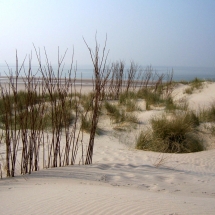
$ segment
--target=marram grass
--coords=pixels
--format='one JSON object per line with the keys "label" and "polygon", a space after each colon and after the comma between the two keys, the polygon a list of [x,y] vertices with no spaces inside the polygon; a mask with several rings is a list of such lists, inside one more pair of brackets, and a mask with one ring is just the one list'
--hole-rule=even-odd
{"label": "marram grass", "polygon": [[146,130],[141,132],[136,141],[136,148],[144,150],[160,152],[169,153],[184,153],[195,152],[204,150],[204,148],[201,140],[199,140],[197,134],[196,127],[199,123],[194,113],[187,112],[185,113],[177,113],[171,117],[169,119],[165,113],[162,117],[155,117],[151,119],[151,129]]}

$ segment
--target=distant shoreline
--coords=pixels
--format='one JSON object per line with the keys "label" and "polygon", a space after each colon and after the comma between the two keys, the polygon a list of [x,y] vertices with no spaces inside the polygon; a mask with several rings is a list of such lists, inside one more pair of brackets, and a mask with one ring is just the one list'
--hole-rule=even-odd
{"label": "distant shoreline", "polygon": [[[86,79],[75,78],[77,79],[71,78],[71,83],[74,84],[76,85],[74,86],[93,86],[93,79]],[[14,76],[10,77],[4,76],[0,76],[0,84],[9,84],[8,78],[13,78],[15,82],[16,77]],[[17,80],[17,84],[23,84],[27,83],[27,77],[18,77]],[[38,84],[43,82],[45,78],[41,77],[30,77]],[[137,87],[141,85],[142,81],[140,80],[133,80],[133,83],[135,83]],[[64,78],[60,78],[60,83],[63,84],[65,83],[65,79],[67,80],[69,79]],[[153,81],[149,81],[148,84],[148,86],[152,85],[157,81],[151,82]],[[127,80],[123,80],[122,83],[123,86],[126,86]],[[52,78],[53,82],[53,83],[59,79],[57,78]],[[110,80],[108,80],[107,83],[107,85],[112,81]]]}
{"label": "distant shoreline", "polygon": [[[176,81],[182,81],[180,80],[190,81],[196,78],[197,77],[200,79],[206,80],[210,79],[215,80],[215,67],[208,67],[182,66],[152,66],[153,72],[154,72],[160,75],[161,74],[166,74],[172,71],[173,69],[173,80]],[[93,68],[78,68],[75,74],[72,71],[72,77],[73,79],[75,75],[78,80],[82,78],[91,80],[93,76]],[[7,67],[0,64],[0,75],[1,77],[1,73],[4,77],[6,73],[7,74],[8,69]],[[32,73],[34,74],[43,75],[38,73],[36,68],[39,66],[33,66],[32,69]],[[62,75],[66,75],[69,67],[68,65],[65,65],[64,70]],[[146,70],[147,66],[142,66],[143,70],[143,72]],[[24,76],[23,70],[22,72],[21,70],[20,76]],[[12,70],[15,71],[15,66],[11,66]],[[57,71],[56,67],[54,65],[53,70],[53,71]],[[125,67],[125,73],[129,68]]]}

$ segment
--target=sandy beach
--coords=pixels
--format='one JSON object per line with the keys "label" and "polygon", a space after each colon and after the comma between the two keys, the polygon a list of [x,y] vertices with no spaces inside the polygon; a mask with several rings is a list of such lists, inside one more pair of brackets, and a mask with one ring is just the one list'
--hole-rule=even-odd
{"label": "sandy beach", "polygon": [[[145,105],[144,101],[139,101],[138,104],[143,111],[137,112],[140,122],[138,126],[129,130],[120,132],[114,129],[112,124],[109,118],[102,119],[99,124],[105,131],[104,135],[96,136],[93,160],[93,165],[77,165],[46,169],[42,169],[42,162],[40,165],[40,170],[31,174],[19,175],[13,178],[4,178],[0,180],[0,214],[22,215],[25,214],[89,214],[105,214],[110,215],[114,214],[141,215],[145,214],[160,215],[198,215],[211,215],[215,214],[215,137],[209,134],[204,136],[205,151],[193,153],[175,154],[144,151],[135,149],[135,141],[138,134],[143,128],[149,124],[149,120],[152,116],[162,113],[163,109],[153,109],[149,111],[145,111]],[[188,85],[178,84],[172,94],[175,100],[179,101],[183,99],[187,101],[190,109],[197,111],[201,108],[208,108],[215,99],[214,93],[215,89],[215,82],[205,84],[201,90],[194,91],[191,95],[183,93]],[[1,155],[4,155],[5,151],[3,144],[1,144],[0,149]],[[84,89],[87,93],[93,87],[85,86]]]}

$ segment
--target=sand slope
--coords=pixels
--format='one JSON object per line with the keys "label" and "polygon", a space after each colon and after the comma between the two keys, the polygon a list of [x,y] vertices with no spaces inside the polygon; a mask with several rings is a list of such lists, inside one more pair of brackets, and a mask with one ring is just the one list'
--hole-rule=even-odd
{"label": "sand slope", "polygon": [[[95,142],[95,148],[93,160],[93,165],[87,166],[78,165],[59,168],[46,169],[33,173],[30,175],[20,176],[10,179],[4,179],[0,180],[0,214],[92,214],[158,214],[174,215],[189,214],[215,214],[215,144],[213,136],[208,139],[211,145],[210,150],[196,153],[182,154],[163,154],[152,152],[134,150],[134,144],[135,136],[142,127],[146,125],[151,116],[159,111],[154,111],[141,112],[140,117],[141,125],[130,132],[121,132],[120,135],[115,131],[110,129],[111,125],[109,120],[105,121],[103,125],[106,129],[106,135],[97,136]],[[174,92],[179,99],[185,96],[190,106],[197,108],[201,105],[209,105],[213,98],[215,89],[215,83],[208,85],[199,92],[195,92],[190,95],[183,94],[184,86],[179,86]]]}

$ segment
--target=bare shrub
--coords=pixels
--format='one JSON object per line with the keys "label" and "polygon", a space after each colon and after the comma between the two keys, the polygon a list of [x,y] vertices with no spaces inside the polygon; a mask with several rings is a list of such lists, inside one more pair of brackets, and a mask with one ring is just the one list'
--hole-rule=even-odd
{"label": "bare shrub", "polygon": [[94,89],[93,93],[94,93],[93,101],[92,122],[92,123],[89,142],[87,152],[85,163],[86,164],[91,164],[92,162],[94,144],[94,140],[96,132],[96,130],[99,118],[99,111],[101,108],[104,92],[107,81],[111,71],[106,66],[106,62],[108,54],[109,53],[105,54],[106,45],[107,37],[105,43],[102,53],[101,58],[99,58],[99,46],[96,38],[96,44],[94,54],[92,50],[88,45],[85,40],[84,40],[87,47],[90,53],[91,58],[94,68],[94,80],[93,78],[94,85]]}

